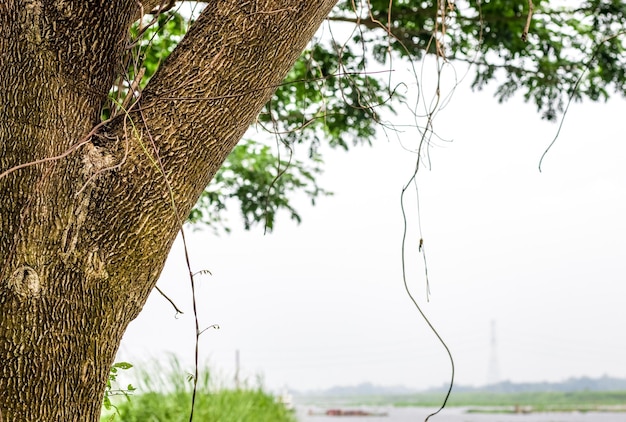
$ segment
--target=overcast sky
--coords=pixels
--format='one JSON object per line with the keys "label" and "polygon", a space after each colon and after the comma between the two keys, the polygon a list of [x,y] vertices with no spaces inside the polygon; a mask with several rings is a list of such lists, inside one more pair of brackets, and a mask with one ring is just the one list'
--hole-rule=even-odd
{"label": "overcast sky", "polygon": [[[491,321],[495,321],[496,358],[501,381],[557,381],[574,376],[626,376],[626,305],[626,182],[625,101],[617,98],[605,104],[573,103],[560,136],[543,163],[543,174],[537,170],[539,158],[556,133],[557,124],[542,121],[533,106],[516,99],[499,105],[490,92],[472,93],[467,80],[457,89],[449,105],[436,117],[435,131],[450,142],[436,141],[430,150],[431,169],[421,169],[418,175],[422,229],[432,296],[427,303],[423,261],[417,249],[420,237],[414,191],[407,197],[408,232],[407,277],[413,293],[454,354],[458,384],[486,384],[492,358]],[[407,297],[402,283],[401,258],[402,218],[399,195],[415,166],[415,155],[402,148],[399,139],[410,148],[417,135],[409,130],[390,140],[381,135],[373,147],[328,152],[321,184],[336,193],[312,207],[301,200],[302,225],[281,218],[274,233],[264,236],[262,227],[246,232],[237,226],[231,235],[216,236],[209,230],[187,231],[193,271],[210,270],[213,275],[197,279],[200,326],[219,324],[222,329],[206,331],[201,337],[200,354],[224,380],[233,379],[236,349],[240,351],[242,376],[253,381],[261,375],[267,387],[306,390],[364,382],[425,388],[448,382],[451,368],[445,351]],[[155,292],[138,318],[130,325],[117,357],[140,366],[148,359],[163,359],[171,352],[187,365],[193,361],[194,330],[189,285],[180,241],[175,245],[158,285],[186,312],[178,318],[168,303]],[[236,226],[237,209],[230,218]]]}

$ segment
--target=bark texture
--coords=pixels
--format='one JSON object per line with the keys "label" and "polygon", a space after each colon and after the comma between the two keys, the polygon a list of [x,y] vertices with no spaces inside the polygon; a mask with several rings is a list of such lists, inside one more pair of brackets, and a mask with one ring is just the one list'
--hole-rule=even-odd
{"label": "bark texture", "polygon": [[[126,325],[137,316],[155,284],[179,227],[198,197],[292,65],[336,0],[217,0],[211,2],[179,46],[153,78],[133,111],[95,130],[104,98],[121,68],[130,24],[140,14],[136,0],[5,0],[0,3],[0,175],[0,264],[0,421],[97,421],[108,372]],[[11,169],[40,160],[38,164]]]}

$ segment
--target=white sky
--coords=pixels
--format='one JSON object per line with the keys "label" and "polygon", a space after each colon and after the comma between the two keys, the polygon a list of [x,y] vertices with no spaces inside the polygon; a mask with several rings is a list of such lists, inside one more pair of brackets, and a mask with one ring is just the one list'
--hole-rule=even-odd
{"label": "white sky", "polygon": [[[491,320],[496,320],[499,379],[517,381],[557,381],[573,376],[626,376],[626,306],[626,188],[624,100],[615,98],[606,104],[578,103],[571,106],[559,139],[545,159],[542,174],[537,171],[538,160],[556,132],[558,125],[542,121],[533,106],[516,99],[501,105],[488,92],[472,93],[467,80],[456,91],[450,103],[435,120],[435,132],[452,143],[437,142],[431,150],[432,169],[419,172],[421,218],[432,296],[426,304],[422,259],[417,250],[419,235],[414,195],[407,199],[409,224],[408,277],[413,292],[451,349],[456,363],[457,384],[486,384],[491,356]],[[200,354],[225,381],[233,378],[235,350],[240,350],[242,375],[252,381],[261,374],[267,387],[306,390],[364,382],[424,388],[448,383],[451,371],[446,353],[406,296],[402,282],[400,254],[402,227],[399,193],[413,171],[415,156],[402,149],[397,139],[380,137],[374,146],[327,153],[322,185],[336,193],[312,207],[301,201],[302,224],[297,226],[285,217],[279,220],[274,234],[264,236],[261,227],[246,233],[236,225],[237,210],[232,210],[234,233],[217,237],[209,231],[187,231],[193,271],[208,269],[213,275],[200,277],[197,283],[201,326],[219,323],[221,330],[210,330],[201,336]],[[186,312],[176,320],[171,306],[155,291],[139,317],[130,326],[117,358],[140,365],[152,358],[165,361],[169,351],[189,366],[194,354],[194,327],[187,274],[180,242],[175,245],[158,285]],[[416,134],[408,132],[399,137],[409,144]]]}

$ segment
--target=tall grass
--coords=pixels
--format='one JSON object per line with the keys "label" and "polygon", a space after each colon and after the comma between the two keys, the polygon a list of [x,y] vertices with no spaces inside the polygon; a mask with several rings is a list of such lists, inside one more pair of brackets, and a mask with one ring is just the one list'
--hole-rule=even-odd
{"label": "tall grass", "polygon": [[[128,401],[124,397],[114,401],[117,411],[102,417],[101,421],[130,422],[188,422],[190,410],[193,384],[189,378],[189,374],[184,371],[176,360],[172,359],[165,370],[160,364],[154,364],[140,371],[138,379],[132,383],[138,388]],[[259,386],[254,387],[246,386],[242,388],[228,388],[211,378],[211,372],[205,368],[200,373],[194,413],[194,420],[198,422],[296,422],[295,416]]]}

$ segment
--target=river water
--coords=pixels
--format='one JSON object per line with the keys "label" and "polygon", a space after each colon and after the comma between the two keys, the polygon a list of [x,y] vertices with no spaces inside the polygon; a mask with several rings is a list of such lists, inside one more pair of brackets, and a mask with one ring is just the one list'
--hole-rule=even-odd
{"label": "river water", "polygon": [[[514,414],[487,414],[467,413],[465,408],[446,408],[437,415],[430,418],[428,422],[626,422],[626,413],[600,412],[561,412]],[[347,416],[343,417],[310,415],[309,410],[316,411],[322,410],[308,407],[298,407],[297,412],[298,422],[388,422],[423,422],[430,412],[427,408],[406,407],[398,408],[389,407],[375,408],[359,408],[365,410],[370,410],[376,412],[386,412],[388,416]]]}

